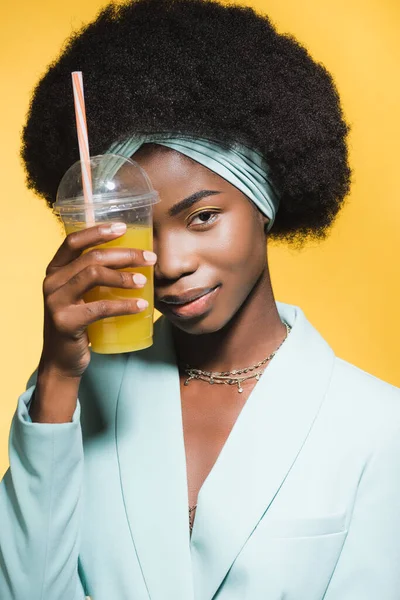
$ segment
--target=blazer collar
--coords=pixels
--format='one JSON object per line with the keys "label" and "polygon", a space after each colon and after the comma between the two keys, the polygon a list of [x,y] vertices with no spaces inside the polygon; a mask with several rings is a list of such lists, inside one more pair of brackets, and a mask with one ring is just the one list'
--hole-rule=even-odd
{"label": "blazer collar", "polygon": [[297,307],[277,303],[279,313],[292,327],[291,333],[260,379],[243,408],[213,468],[200,490],[193,532],[190,541],[188,523],[188,496],[178,370],[175,363],[170,324],[162,317],[155,325],[155,342],[150,349],[130,354],[119,394],[116,430],[121,482],[130,529],[151,600],[177,600],[211,600],[243,546],[274,499],[296,459],[309,433],[325,395],[333,367],[334,353]]}
{"label": "blazer collar", "polygon": [[151,600],[164,600],[169,597],[178,600],[193,600],[193,581],[191,567],[186,466],[181,410],[179,378],[168,320],[161,318],[154,325],[154,345],[143,351],[133,353],[129,356],[121,386],[117,410],[116,435],[122,488],[128,520],[133,541]]}

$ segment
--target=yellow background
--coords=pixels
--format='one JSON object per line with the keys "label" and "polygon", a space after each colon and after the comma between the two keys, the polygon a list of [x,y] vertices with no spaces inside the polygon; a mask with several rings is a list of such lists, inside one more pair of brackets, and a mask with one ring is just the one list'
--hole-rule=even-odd
{"label": "yellow background", "polygon": [[[354,182],[351,195],[327,242],[309,247],[299,253],[281,246],[270,248],[271,271],[277,299],[301,306],[308,317],[342,358],[400,387],[399,351],[400,327],[397,317],[400,295],[398,258],[400,247],[399,156],[400,122],[398,114],[400,102],[400,40],[398,34],[400,6],[397,0],[249,0],[248,4],[268,13],[281,32],[291,32],[306,44],[314,57],[325,64],[335,77],[341,95],[346,117],[353,127],[350,142]],[[1,290],[0,305],[1,323],[0,478],[7,466],[7,442],[10,423],[18,397],[40,356],[42,337],[42,299],[41,286],[46,266],[61,242],[62,232],[43,201],[34,196],[24,188],[24,176],[19,158],[19,136],[28,106],[30,92],[50,61],[55,58],[64,39],[75,29],[92,18],[105,3],[98,0],[70,0],[64,3],[47,0],[23,0],[19,2],[3,4],[0,41],[2,92],[0,97],[1,139]]]}

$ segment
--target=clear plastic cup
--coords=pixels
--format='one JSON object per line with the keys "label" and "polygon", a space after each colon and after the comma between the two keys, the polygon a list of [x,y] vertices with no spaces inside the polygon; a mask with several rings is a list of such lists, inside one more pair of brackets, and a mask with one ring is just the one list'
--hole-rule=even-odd
{"label": "clear plastic cup", "polygon": [[[138,248],[144,250],[153,250],[153,205],[159,201],[159,195],[153,188],[149,178],[144,170],[134,161],[117,155],[108,154],[91,157],[90,162],[90,171],[92,183],[92,203],[85,202],[83,191],[81,161],[76,162],[64,175],[59,185],[53,210],[62,221],[67,234],[103,222],[124,222],[127,226],[126,234],[95,248],[120,247]],[[116,300],[130,298],[143,298],[149,302],[148,308],[137,314],[104,318],[88,326],[88,335],[92,350],[98,353],[119,353],[140,350],[151,346],[153,342],[153,323],[154,301],[153,267],[148,266],[137,268],[128,268],[122,270],[143,273],[148,281],[142,289],[126,289],[101,286],[94,288],[84,295],[85,303],[101,300]]]}

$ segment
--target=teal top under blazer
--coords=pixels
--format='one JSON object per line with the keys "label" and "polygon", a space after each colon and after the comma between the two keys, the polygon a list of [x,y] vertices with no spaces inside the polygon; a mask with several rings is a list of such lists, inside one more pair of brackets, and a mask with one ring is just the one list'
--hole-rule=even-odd
{"label": "teal top under blazer", "polygon": [[174,358],[169,321],[162,317],[155,325],[155,344],[145,351],[116,355],[94,355],[83,378],[72,422],[63,424],[32,424],[27,411],[34,387],[34,375],[20,398],[10,431],[10,467],[0,485],[0,600],[83,600],[86,594],[95,600],[400,600],[400,391],[338,358],[298,307],[277,303],[280,314],[293,327],[292,332],[251,393],[217,461],[200,490],[193,535],[189,538],[187,485],[178,373]]}

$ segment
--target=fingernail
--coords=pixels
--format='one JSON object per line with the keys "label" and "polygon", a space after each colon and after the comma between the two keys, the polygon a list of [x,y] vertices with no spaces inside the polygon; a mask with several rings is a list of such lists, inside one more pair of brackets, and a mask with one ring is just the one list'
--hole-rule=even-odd
{"label": "fingernail", "polygon": [[125,223],[112,223],[110,228],[109,229],[110,232],[113,233],[122,233],[126,230],[126,226],[127,227]]}
{"label": "fingernail", "polygon": [[143,254],[143,256],[146,261],[146,262],[155,263],[157,259],[157,255],[154,253],[150,251],[144,251]]}
{"label": "fingernail", "polygon": [[149,305],[149,304],[146,300],[142,299],[139,299],[137,302],[137,308],[140,310],[142,310],[148,307]]}
{"label": "fingernail", "polygon": [[143,274],[139,273],[135,273],[133,276],[133,280],[135,284],[139,285],[143,285],[146,283],[147,279]]}

